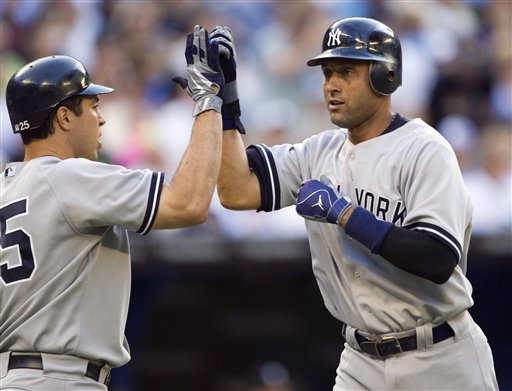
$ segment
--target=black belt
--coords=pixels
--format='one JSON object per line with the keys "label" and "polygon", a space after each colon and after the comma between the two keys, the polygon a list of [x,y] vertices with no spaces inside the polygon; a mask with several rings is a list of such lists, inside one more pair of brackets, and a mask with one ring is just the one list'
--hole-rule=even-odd
{"label": "black belt", "polygon": [[[379,338],[366,337],[356,332],[355,336],[362,352],[382,358],[398,354],[407,351],[417,350],[417,338],[416,334],[400,338],[390,336],[388,337],[377,337]],[[455,335],[453,329],[446,323],[444,323],[432,329],[433,337],[433,344],[437,343],[447,339]]]}
{"label": "black belt", "polygon": [[[8,365],[8,370],[15,369],[34,369],[43,370],[43,362],[42,358],[40,354],[21,354],[11,353]],[[89,361],[86,369],[85,376],[90,378],[98,382],[100,377],[102,366],[93,363]],[[104,381],[106,385],[109,380],[110,375],[107,375],[107,379]]]}

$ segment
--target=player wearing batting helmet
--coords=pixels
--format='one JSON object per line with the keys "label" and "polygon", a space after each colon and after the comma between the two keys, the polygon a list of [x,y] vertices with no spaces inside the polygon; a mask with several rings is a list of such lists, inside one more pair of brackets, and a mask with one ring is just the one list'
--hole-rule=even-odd
{"label": "player wearing batting helmet", "polygon": [[25,154],[24,161],[8,163],[1,176],[0,219],[0,304],[0,389],[33,390],[106,390],[111,368],[126,364],[131,356],[124,334],[130,294],[130,255],[127,230],[145,234],[152,229],[168,229],[201,224],[206,218],[220,167],[222,118],[221,113],[224,80],[219,66],[218,45],[210,42],[206,29],[197,26],[188,36],[186,52],[189,91],[195,102],[194,113],[195,119],[188,148],[171,184],[164,183],[164,173],[147,170],[134,170],[97,162],[102,127],[106,121],[99,107],[99,96],[113,92],[112,88],[94,84],[84,65],[74,58],[58,55],[38,59],[22,67],[9,80],[6,90],[6,102],[14,132],[22,135]]}
{"label": "player wearing batting helmet", "polygon": [[[498,388],[490,349],[485,336],[467,310],[473,305],[470,283],[465,275],[471,227],[472,205],[452,149],[439,133],[420,119],[408,119],[392,110],[390,96],[402,83],[402,58],[400,40],[389,27],[376,20],[364,18],[348,18],[333,23],[325,32],[321,54],[306,62],[310,66],[320,66],[324,77],[323,92],[330,119],[336,128],[318,133],[300,143],[268,146],[262,144],[245,147],[237,129],[224,131],[222,159],[218,187],[219,198],[224,206],[231,209],[252,209],[269,212],[293,205],[305,221],[310,244],[313,270],[326,306],[332,315],[342,322],[342,333],[346,341],[337,372],[334,390],[489,390]],[[232,36],[227,28],[218,28],[212,34],[212,40],[229,49],[220,51],[226,56],[235,53]],[[233,74],[237,61],[220,61],[224,74]]]}

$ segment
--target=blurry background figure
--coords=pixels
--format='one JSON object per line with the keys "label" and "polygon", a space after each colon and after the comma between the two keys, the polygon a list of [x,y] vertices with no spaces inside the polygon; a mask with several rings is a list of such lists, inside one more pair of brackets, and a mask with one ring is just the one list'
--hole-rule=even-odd
{"label": "blurry background figure", "polygon": [[482,128],[482,135],[477,146],[476,156],[478,160],[477,168],[466,173],[465,181],[473,200],[474,205],[473,224],[473,231],[475,236],[501,236],[508,239],[503,244],[508,252],[512,252],[512,158],[512,133],[509,126],[503,123],[491,123]]}

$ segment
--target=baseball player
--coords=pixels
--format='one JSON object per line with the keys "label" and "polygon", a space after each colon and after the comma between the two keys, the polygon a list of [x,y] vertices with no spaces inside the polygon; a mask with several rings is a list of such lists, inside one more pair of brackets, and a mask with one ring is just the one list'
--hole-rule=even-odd
{"label": "baseball player", "polygon": [[[342,333],[346,341],[337,371],[334,390],[492,390],[498,388],[490,349],[485,336],[467,311],[473,304],[471,296],[472,288],[465,276],[467,252],[470,237],[472,206],[452,149],[439,133],[420,119],[408,119],[392,111],[390,95],[401,85],[402,62],[400,40],[390,28],[376,20],[364,18],[347,18],[334,23],[325,32],[321,54],[306,63],[310,66],[320,66],[324,76],[323,93],[331,121],[337,128],[319,133],[300,143],[271,146],[251,144],[246,150],[237,128],[224,132],[222,157],[218,191],[222,204],[229,209],[255,209],[269,212],[292,205],[305,219],[312,257],[312,267],[327,309],[342,322]],[[227,27],[213,30],[210,38],[235,52],[231,33]],[[236,74],[236,60],[220,62],[225,75]]]}
{"label": "baseball player", "polygon": [[217,44],[210,44],[206,30],[197,25],[187,39],[186,55],[188,74],[188,89],[195,102],[193,114],[195,118],[189,146],[171,183],[164,183],[164,173],[147,170],[133,170],[97,162],[102,127],[106,122],[99,107],[99,96],[113,92],[112,88],[94,84],[82,63],[68,56],[53,56],[38,59],[22,67],[9,80],[6,90],[6,101],[14,132],[21,134],[25,151],[24,161],[8,163],[1,176],[0,233],[0,389],[5,390],[107,390],[110,368],[126,364],[130,358],[130,350],[124,335],[130,295],[130,255],[127,230],[145,234],[152,229],[167,229],[201,224],[206,218],[219,171],[221,147],[221,111],[224,82],[218,63]]}

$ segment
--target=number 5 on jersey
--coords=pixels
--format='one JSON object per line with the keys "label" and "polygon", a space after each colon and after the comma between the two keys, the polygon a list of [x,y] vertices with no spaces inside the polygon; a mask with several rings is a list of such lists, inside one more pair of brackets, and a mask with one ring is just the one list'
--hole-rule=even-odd
{"label": "number 5 on jersey", "polygon": [[[36,264],[30,235],[21,227],[11,231],[7,232],[7,221],[28,213],[28,199],[24,198],[13,202],[0,208],[0,278],[6,284],[14,283],[23,280],[29,279],[36,268]],[[9,249],[17,246],[17,251],[6,251]]]}

